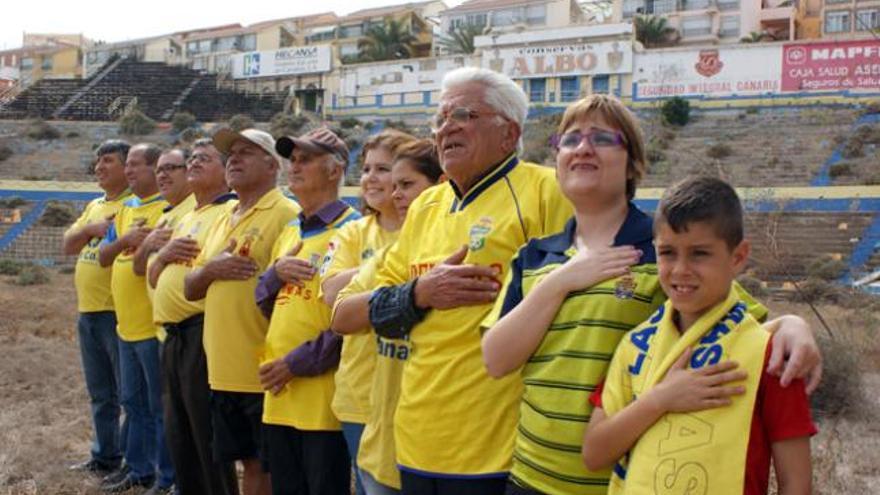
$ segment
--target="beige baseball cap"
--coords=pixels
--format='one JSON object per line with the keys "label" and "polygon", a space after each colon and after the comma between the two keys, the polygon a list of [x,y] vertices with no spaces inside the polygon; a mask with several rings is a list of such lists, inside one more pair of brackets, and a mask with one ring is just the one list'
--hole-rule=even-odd
{"label": "beige baseball cap", "polygon": [[274,158],[280,165],[282,162],[282,158],[276,151],[274,138],[267,132],[251,128],[236,132],[228,128],[223,128],[213,135],[213,143],[217,150],[227,155],[231,147],[236,141],[243,140],[247,141],[259,147]]}

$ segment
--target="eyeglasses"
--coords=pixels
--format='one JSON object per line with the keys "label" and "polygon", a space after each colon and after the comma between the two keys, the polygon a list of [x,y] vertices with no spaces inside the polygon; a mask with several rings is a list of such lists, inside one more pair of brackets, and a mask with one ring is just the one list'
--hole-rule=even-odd
{"label": "eyeglasses", "polygon": [[626,142],[622,133],[616,131],[604,130],[593,130],[587,133],[582,133],[578,131],[573,131],[551,137],[551,145],[556,148],[569,150],[577,148],[585,139],[594,148],[611,148],[625,146]]}
{"label": "eyeglasses", "polygon": [[449,121],[459,124],[465,124],[472,120],[476,119],[483,115],[501,115],[495,112],[478,112],[465,107],[456,107],[445,113],[438,112],[430,120],[430,125],[433,132],[437,132]]}
{"label": "eyeglasses", "polygon": [[184,169],[187,167],[185,164],[167,164],[160,166],[156,167],[155,171],[156,175],[163,173],[170,174],[173,170]]}

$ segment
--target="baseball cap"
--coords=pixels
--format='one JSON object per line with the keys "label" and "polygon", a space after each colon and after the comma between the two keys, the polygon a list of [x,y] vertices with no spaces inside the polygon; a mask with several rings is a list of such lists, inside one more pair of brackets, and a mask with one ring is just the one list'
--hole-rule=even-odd
{"label": "baseball cap", "polygon": [[348,164],[349,149],[343,140],[326,126],[311,131],[300,137],[285,136],[278,139],[275,145],[275,149],[280,155],[289,159],[294,149],[298,147],[308,152],[312,153],[323,154],[328,153],[337,156],[344,164]]}
{"label": "baseball cap", "polygon": [[254,144],[262,149],[276,160],[280,165],[282,162],[281,156],[275,151],[275,140],[269,133],[256,129],[246,129],[239,132],[236,132],[228,128],[223,128],[213,135],[213,143],[217,150],[227,155],[231,147],[237,140],[244,140]]}

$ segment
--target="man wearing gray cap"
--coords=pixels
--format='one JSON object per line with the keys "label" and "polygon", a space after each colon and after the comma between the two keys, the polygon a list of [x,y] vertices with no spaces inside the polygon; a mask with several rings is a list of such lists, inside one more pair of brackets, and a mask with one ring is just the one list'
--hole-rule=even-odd
{"label": "man wearing gray cap", "polygon": [[278,173],[283,161],[275,150],[275,141],[267,132],[249,128],[240,132],[222,129],[212,139],[217,150],[228,155],[226,170],[227,183],[239,197],[238,204],[219,217],[194,263],[194,270],[185,277],[185,297],[189,300],[205,299],[205,313],[203,341],[207,359],[208,377],[212,392],[213,450],[217,462],[242,461],[244,468],[243,495],[255,495],[269,492],[269,480],[259,461],[263,394],[257,370],[262,359],[268,321],[253,303],[253,295],[257,282],[257,275],[266,269],[272,258],[272,247],[283,228],[296,217],[300,209],[296,203],[284,197],[276,185]]}
{"label": "man wearing gray cap", "polygon": [[263,418],[265,457],[270,469],[273,495],[348,495],[350,486],[350,463],[340,424],[330,407],[334,392],[334,371],[339,363],[341,340],[329,331],[330,309],[318,295],[320,283],[317,267],[326,255],[330,241],[341,226],[360,217],[359,213],[339,199],[339,184],[343,177],[349,152],[344,142],[329,129],[320,128],[298,138],[281,137],[276,144],[276,150],[292,162],[288,176],[290,191],[295,194],[302,208],[297,220],[287,225],[279,236],[274,249],[276,260],[260,279],[256,293],[257,303],[270,320],[266,343],[265,363],[259,370],[261,383],[266,391]]}

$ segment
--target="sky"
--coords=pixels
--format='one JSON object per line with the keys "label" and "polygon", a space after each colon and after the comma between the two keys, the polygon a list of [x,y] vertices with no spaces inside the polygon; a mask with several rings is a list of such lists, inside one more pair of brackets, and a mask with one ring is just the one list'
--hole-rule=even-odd
{"label": "sky", "polygon": [[[247,25],[266,20],[334,11],[339,16],[365,8],[406,3],[407,0],[300,0],[281,2],[255,0],[234,2],[227,0],[150,0],[142,1],[120,0],[8,0],[13,3],[5,8],[0,20],[0,50],[21,47],[23,32],[40,33],[80,33],[93,40],[112,42],[152,36],[195,28],[234,23]],[[460,4],[465,0],[444,0],[450,7]]]}

